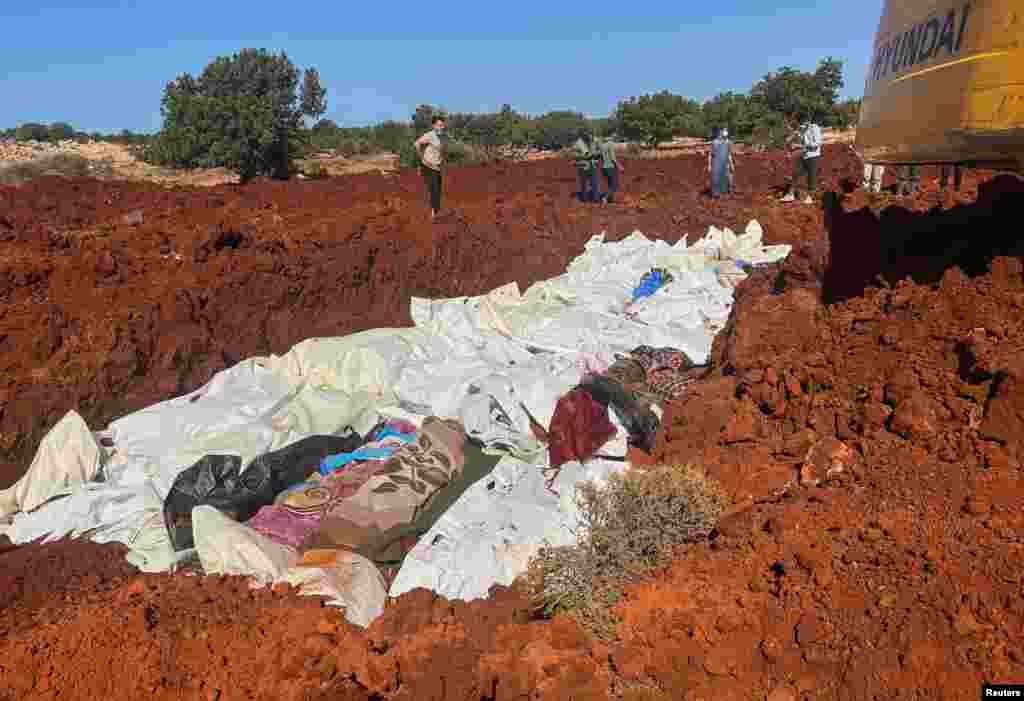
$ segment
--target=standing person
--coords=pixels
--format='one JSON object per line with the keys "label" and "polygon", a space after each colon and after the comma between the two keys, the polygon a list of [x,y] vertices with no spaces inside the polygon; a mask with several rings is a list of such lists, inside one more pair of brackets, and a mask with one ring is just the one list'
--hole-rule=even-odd
{"label": "standing person", "polygon": [[799,156],[795,164],[795,171],[788,193],[782,198],[782,202],[791,202],[796,200],[796,187],[805,174],[808,182],[808,193],[802,201],[806,204],[812,204],[817,182],[817,169],[818,161],[821,155],[823,140],[822,129],[809,117],[801,115],[799,131],[797,135],[799,146]]}
{"label": "standing person", "polygon": [[430,194],[431,212],[431,219],[436,218],[441,208],[442,178],[442,169],[445,159],[448,142],[448,137],[446,131],[446,121],[441,115],[435,115],[432,120],[432,129],[419,137],[414,144],[421,162],[421,170]]}
{"label": "standing person", "polygon": [[864,163],[864,175],[863,186],[866,191],[873,193],[879,193],[881,190],[885,167],[877,164],[870,164]]}
{"label": "standing person", "polygon": [[960,192],[962,181],[962,172],[960,164],[953,164],[952,166],[948,165],[942,165],[941,170],[940,187],[943,192],[947,189],[950,172],[951,168],[953,172],[954,188],[956,192]]}
{"label": "standing person", "polygon": [[[730,145],[727,175],[727,192],[732,193],[734,189],[735,177],[735,168],[733,144],[730,139],[729,141]],[[724,128],[722,133],[724,138],[729,139],[729,132],[727,128]]]}
{"label": "standing person", "polygon": [[606,138],[598,139],[598,151],[601,156],[601,164],[603,172],[608,188],[604,201],[608,203],[613,203],[615,195],[617,191],[619,173],[624,172],[624,168],[617,158],[615,151],[614,145],[610,139]]}
{"label": "standing person", "polygon": [[711,179],[711,197],[716,200],[721,194],[731,192],[731,182],[734,169],[732,150],[732,144],[728,137],[727,129],[714,128],[713,137],[709,151],[708,168]]}
{"label": "standing person", "polygon": [[580,188],[580,199],[584,202],[595,202],[598,197],[598,184],[597,163],[599,156],[595,151],[591,134],[585,130],[581,130],[574,146],[574,157]]}
{"label": "standing person", "polygon": [[863,188],[866,192],[878,194],[881,190],[884,174],[885,166],[877,164],[870,164],[864,161],[852,144],[849,147],[851,151],[863,165]]}
{"label": "standing person", "polygon": [[905,165],[900,170],[898,191],[901,196],[907,196],[917,194],[920,190],[920,165]]}

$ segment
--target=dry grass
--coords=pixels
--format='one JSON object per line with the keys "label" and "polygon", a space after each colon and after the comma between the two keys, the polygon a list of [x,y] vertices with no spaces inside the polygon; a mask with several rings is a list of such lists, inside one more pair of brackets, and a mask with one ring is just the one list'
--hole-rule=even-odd
{"label": "dry grass", "polygon": [[537,611],[548,617],[564,611],[577,618],[582,625],[601,637],[610,637],[615,630],[611,610],[621,597],[626,585],[639,580],[648,570],[670,563],[674,547],[706,538],[714,528],[726,502],[724,492],[698,469],[690,465],[657,466],[643,472],[632,471],[613,476],[603,488],[589,482],[580,486],[577,497],[585,531],[578,545],[543,549],[531,563],[527,576],[527,583]]}
{"label": "dry grass", "polygon": [[6,166],[0,167],[0,184],[9,185],[16,185],[24,183],[38,177],[53,175],[68,177],[101,177],[110,176],[113,171],[110,163],[103,161],[94,161],[76,154],[58,153],[49,155],[33,160],[13,163]]}

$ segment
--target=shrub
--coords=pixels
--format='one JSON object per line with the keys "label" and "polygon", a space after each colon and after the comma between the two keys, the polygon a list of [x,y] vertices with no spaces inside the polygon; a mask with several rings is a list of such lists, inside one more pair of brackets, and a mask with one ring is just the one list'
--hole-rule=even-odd
{"label": "shrub", "polygon": [[339,143],[335,150],[340,155],[346,158],[351,158],[355,156],[359,156],[371,154],[378,150],[368,141],[360,139],[349,139]]}
{"label": "shrub", "polygon": [[243,182],[259,175],[288,177],[293,155],[300,151],[304,136],[302,125],[304,116],[319,117],[327,108],[316,70],[307,68],[299,91],[299,72],[285,54],[274,55],[265,50],[244,49],[232,57],[219,57],[207,66],[198,79],[184,73],[166,86],[162,100],[163,129],[146,151],[147,159],[158,164],[185,168],[225,166],[239,173]]}
{"label": "shrub", "polygon": [[501,160],[501,156],[496,149],[468,144],[460,141],[450,140],[447,151],[447,162],[451,164],[476,165],[490,163]]}
{"label": "shrub", "polygon": [[411,143],[400,145],[396,152],[399,158],[398,165],[400,169],[414,168],[418,168],[420,164],[419,156],[414,145]]}
{"label": "shrub", "polygon": [[415,134],[411,125],[396,121],[390,120],[373,127],[370,133],[370,138],[375,147],[381,150],[401,155],[405,149],[412,149],[412,143],[418,135]]}
{"label": "shrub", "polygon": [[[486,163],[495,160],[494,156],[487,150],[457,141],[450,138],[446,153],[446,163],[453,165],[472,165]],[[413,142],[399,144],[397,151],[399,158],[399,168],[418,168],[421,164],[419,157]]]}
{"label": "shrub", "polygon": [[650,149],[645,148],[642,143],[634,142],[630,142],[626,148],[627,155],[632,158],[651,158],[655,156],[654,152]]}
{"label": "shrub", "polygon": [[533,120],[530,137],[534,144],[543,150],[559,150],[567,147],[574,143],[578,137],[579,132],[588,128],[588,123],[585,117],[580,113],[562,110],[549,112]]}
{"label": "shrub", "polygon": [[101,161],[95,162],[77,154],[57,153],[29,161],[19,162],[0,168],[0,184],[9,185],[21,184],[43,175],[56,175],[66,177],[98,177],[112,174],[112,169],[109,163]]}
{"label": "shrub", "polygon": [[760,150],[769,149],[784,149],[790,131],[782,115],[778,113],[770,113],[752,132],[749,138],[750,143]]}
{"label": "shrub", "polygon": [[33,123],[29,122],[18,126],[15,131],[15,139],[18,141],[36,141],[43,142],[49,140],[49,129],[46,125],[39,123]]}
{"label": "shrub", "polygon": [[61,141],[73,139],[76,134],[75,128],[65,122],[54,122],[48,127],[47,138],[50,142],[57,143]]}
{"label": "shrub", "polygon": [[561,612],[567,612],[597,635],[608,638],[614,626],[610,610],[621,597],[626,585],[639,580],[648,570],[669,563],[674,547],[706,538],[714,527],[725,503],[723,491],[694,466],[658,466],[643,472],[630,471],[622,475],[613,475],[604,487],[586,482],[576,491],[583,532],[577,545],[542,549],[531,563],[527,575],[527,584],[537,611],[549,617]]}
{"label": "shrub", "polygon": [[323,179],[328,177],[328,172],[324,165],[318,161],[313,161],[306,164],[303,169],[302,172],[305,177],[309,179]]}
{"label": "shrub", "polygon": [[668,140],[675,136],[701,136],[705,131],[701,107],[697,102],[663,90],[662,92],[630,99],[620,102],[612,118],[612,123],[616,131],[629,139],[641,141],[652,148],[662,141]]}

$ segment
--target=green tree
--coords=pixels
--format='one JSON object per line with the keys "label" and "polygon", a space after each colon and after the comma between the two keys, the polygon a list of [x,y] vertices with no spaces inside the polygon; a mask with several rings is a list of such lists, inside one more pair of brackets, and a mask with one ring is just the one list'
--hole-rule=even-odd
{"label": "green tree", "polygon": [[380,149],[401,155],[404,149],[412,149],[412,142],[415,138],[413,130],[409,124],[392,120],[388,120],[372,128],[371,142]]}
{"label": "green tree", "polygon": [[612,131],[612,120],[607,117],[602,118],[593,118],[588,120],[589,127],[594,134],[595,135],[601,137],[607,137],[611,135]]}
{"label": "green tree", "polygon": [[65,122],[54,122],[49,126],[47,137],[49,141],[56,143],[65,140],[69,140],[75,138],[76,132],[73,126]]}
{"label": "green tree", "polygon": [[289,176],[292,157],[301,149],[303,117],[317,117],[326,110],[326,102],[316,71],[307,71],[299,92],[299,72],[284,52],[277,56],[264,49],[245,49],[230,57],[217,57],[197,79],[185,73],[166,86],[162,100],[163,128],[147,152],[147,157],[156,162],[179,167],[202,167],[225,166],[239,173],[243,183],[261,174],[281,178]]}
{"label": "green tree", "polygon": [[848,99],[838,104],[835,109],[836,119],[834,125],[840,128],[849,128],[858,124],[861,106],[861,99]]}
{"label": "green tree", "polygon": [[45,124],[28,122],[18,126],[15,131],[15,139],[18,141],[47,141],[49,138],[49,129]]}
{"label": "green tree", "polygon": [[764,102],[741,93],[728,92],[717,95],[702,106],[702,114],[705,130],[705,136],[710,137],[712,129],[716,127],[728,128],[732,137],[737,140],[748,140],[759,126],[763,125],[770,112]]}
{"label": "green tree", "polygon": [[549,112],[535,119],[531,136],[534,144],[542,149],[555,150],[563,148],[573,143],[581,131],[588,128],[587,120],[582,114],[566,110]]}
{"label": "green tree", "polygon": [[787,66],[767,75],[752,87],[751,96],[764,102],[768,109],[783,115],[788,122],[795,123],[802,116],[813,119],[824,126],[831,126],[836,120],[836,106],[839,91],[843,85],[842,71],[843,62],[830,57],[822,60],[814,73],[803,72]]}
{"label": "green tree", "polygon": [[320,81],[319,71],[312,67],[304,70],[303,81],[300,96],[300,112],[304,115],[316,119],[320,118],[326,111],[327,107],[326,92]]}
{"label": "green tree", "polygon": [[327,119],[321,119],[309,131],[308,139],[312,148],[316,150],[324,150],[335,149],[339,147],[342,140],[342,136],[337,124],[333,120]]}
{"label": "green tree", "polygon": [[830,56],[822,60],[813,75],[815,85],[820,95],[822,100],[833,114],[839,99],[839,93],[844,85],[843,72],[843,61]]}
{"label": "green tree", "polygon": [[504,145],[505,134],[503,133],[501,117],[499,113],[487,113],[473,116],[468,122],[460,136],[470,143],[480,146],[493,156],[495,151]]}
{"label": "green tree", "polygon": [[620,102],[612,119],[617,132],[629,139],[641,141],[650,147],[654,147],[660,142],[676,136],[702,136],[706,132],[700,105],[693,100],[665,91],[658,93],[629,98],[628,100]]}
{"label": "green tree", "polygon": [[519,149],[526,148],[531,144],[533,133],[531,121],[528,117],[517,112],[508,104],[504,104],[497,115],[500,134],[499,140],[502,145],[509,146]]}
{"label": "green tree", "polygon": [[429,104],[420,104],[416,109],[412,117],[413,128],[417,134],[422,134],[431,128],[432,119],[435,113],[442,112],[436,107]]}

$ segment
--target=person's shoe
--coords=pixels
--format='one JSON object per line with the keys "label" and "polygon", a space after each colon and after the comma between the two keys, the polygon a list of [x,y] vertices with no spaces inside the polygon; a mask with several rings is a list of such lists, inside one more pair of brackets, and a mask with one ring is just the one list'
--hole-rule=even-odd
{"label": "person's shoe", "polygon": [[814,200],[813,199],[810,195],[806,195],[802,201],[803,204],[808,205],[813,204]]}
{"label": "person's shoe", "polygon": [[782,197],[779,201],[782,202],[794,202],[796,199],[795,195],[791,192]]}

